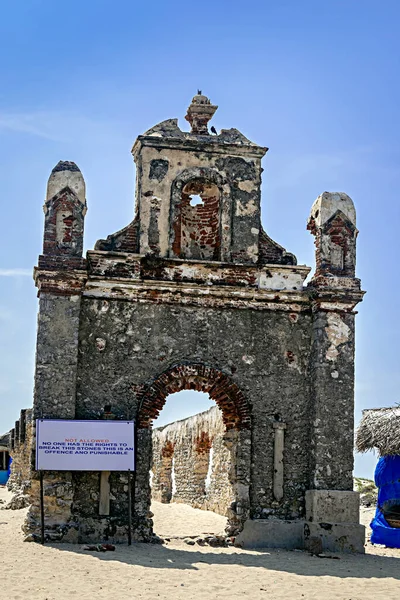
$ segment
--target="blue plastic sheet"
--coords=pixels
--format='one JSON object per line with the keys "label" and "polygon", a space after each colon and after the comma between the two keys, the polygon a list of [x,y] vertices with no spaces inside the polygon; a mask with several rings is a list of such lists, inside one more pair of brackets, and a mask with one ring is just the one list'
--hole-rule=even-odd
{"label": "blue plastic sheet", "polygon": [[371,541],[374,544],[380,544],[395,548],[400,548],[400,528],[392,528],[387,522],[384,516],[383,507],[386,509],[392,505],[400,505],[400,455],[393,456],[383,456],[378,462],[375,472],[375,482],[378,488],[378,501],[375,516],[371,523],[372,534]]}

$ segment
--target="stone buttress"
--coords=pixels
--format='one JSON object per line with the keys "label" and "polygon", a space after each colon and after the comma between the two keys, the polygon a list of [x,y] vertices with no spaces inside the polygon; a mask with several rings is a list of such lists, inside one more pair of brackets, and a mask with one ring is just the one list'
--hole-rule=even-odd
{"label": "stone buttress", "polygon": [[[207,126],[217,107],[200,93],[194,97],[186,115],[192,131],[181,131],[175,118],[162,122],[138,137],[132,151],[136,166],[135,216],[129,225],[101,240],[82,258],[84,217],[86,212],[85,183],[75,163],[59,162],[50,176],[45,207],[44,248],[34,275],[40,297],[33,418],[101,419],[136,419],[138,430],[137,468],[133,493],[133,539],[152,540],[149,473],[152,462],[151,428],[169,394],[188,388],[208,393],[221,411],[224,429],[223,443],[230,457],[229,487],[233,500],[227,508],[227,533],[244,546],[301,546],[317,535],[327,548],[362,549],[363,530],[358,524],[356,497],[352,491],[354,364],[354,308],[364,295],[355,276],[356,223],[353,202],[345,194],[323,193],[314,203],[308,227],[315,237],[317,269],[308,286],[303,285],[310,269],[268,236],[261,225],[261,161],[268,149],[255,144],[234,128],[211,135]],[[126,541],[129,480],[124,473],[112,473],[109,478],[109,515],[99,512],[100,473],[45,473],[46,534],[49,539],[65,541]],[[31,506],[25,528],[28,533],[39,533],[37,474],[32,467]],[[206,432],[199,432],[199,453],[208,439]],[[166,471],[170,469],[168,447],[164,453]]]}

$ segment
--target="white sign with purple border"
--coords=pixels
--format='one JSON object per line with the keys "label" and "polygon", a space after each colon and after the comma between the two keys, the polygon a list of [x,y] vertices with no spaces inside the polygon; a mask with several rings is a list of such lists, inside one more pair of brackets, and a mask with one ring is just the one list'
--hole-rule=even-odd
{"label": "white sign with purple border", "polygon": [[38,419],[36,423],[36,470],[73,471],[135,471],[134,421],[91,420],[93,421]]}

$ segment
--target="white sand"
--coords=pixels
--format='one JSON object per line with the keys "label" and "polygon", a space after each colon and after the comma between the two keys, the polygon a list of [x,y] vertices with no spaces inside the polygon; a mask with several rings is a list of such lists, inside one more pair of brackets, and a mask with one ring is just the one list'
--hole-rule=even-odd
{"label": "white sand", "polygon": [[183,538],[186,536],[201,536],[207,534],[223,534],[227,520],[226,518],[210,511],[204,511],[199,509],[195,509],[185,504],[164,504],[153,501],[151,507],[153,514],[154,532],[161,537],[178,538]]}
{"label": "white sand", "polygon": [[[119,600],[136,599],[211,600],[222,598],[236,599],[351,600],[400,600],[400,550],[381,549],[367,545],[367,555],[340,555],[340,560],[322,559],[310,556],[304,552],[276,551],[247,551],[234,548],[215,548],[186,545],[182,540],[173,540],[165,545],[136,544],[131,546],[118,546],[115,552],[100,554],[83,551],[82,547],[64,544],[43,546],[33,543],[24,543],[21,525],[26,511],[1,510],[0,515],[0,559],[1,569],[0,600]],[[156,530],[161,534],[183,535],[214,531],[225,522],[222,517],[180,505],[166,507],[154,505]],[[6,498],[7,492],[0,487],[0,498]]]}

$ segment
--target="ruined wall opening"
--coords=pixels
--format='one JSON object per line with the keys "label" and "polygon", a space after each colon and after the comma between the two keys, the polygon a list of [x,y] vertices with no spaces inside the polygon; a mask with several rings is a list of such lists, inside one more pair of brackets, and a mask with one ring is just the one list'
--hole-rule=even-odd
{"label": "ruined wall opening", "polygon": [[177,212],[176,219],[174,224],[175,234],[173,246],[174,255],[186,259],[209,260],[220,260],[220,249],[221,245],[220,232],[220,191],[217,185],[206,180],[194,179],[185,184],[182,189],[180,201],[176,208]]}
{"label": "ruined wall opening", "polygon": [[200,195],[196,195],[192,194],[191,197],[190,204],[191,206],[204,205],[204,201]]}
{"label": "ruined wall opening", "polygon": [[[169,395],[166,404],[158,419],[154,422],[152,435],[151,504],[155,532],[160,535],[194,535],[207,533],[221,534],[225,528],[227,511],[234,498],[232,486],[229,476],[231,468],[231,453],[224,443],[225,428],[220,410],[207,394],[190,390]],[[192,509],[202,509],[201,513]],[[168,512],[168,520],[164,519]],[[159,421],[161,426],[157,427]]]}
{"label": "ruined wall opening", "polygon": [[[160,535],[198,535],[207,531],[182,531],[182,523],[187,526],[194,508],[205,510],[217,529],[224,529],[228,535],[236,535],[249,515],[249,490],[251,457],[250,410],[246,399],[229,376],[215,369],[200,364],[178,365],[163,373],[151,384],[139,392],[140,408],[138,415],[139,439],[148,441],[138,446],[138,479],[148,482],[148,496],[142,495],[137,501],[148,504],[156,533]],[[168,399],[166,413],[177,397],[184,398],[186,412],[180,412],[181,420],[176,420],[176,411],[172,410],[162,426],[157,428],[157,419]],[[170,531],[157,531],[157,513],[163,516],[163,521],[170,523]],[[200,517],[199,524],[209,522]],[[181,506],[183,510],[177,510],[177,505]]]}

